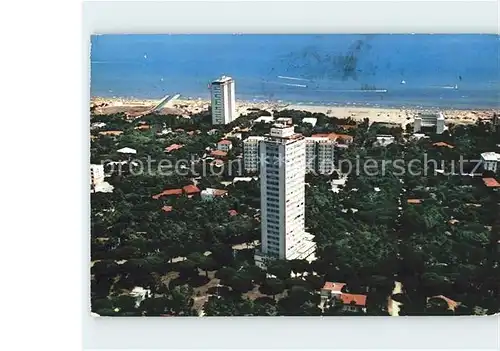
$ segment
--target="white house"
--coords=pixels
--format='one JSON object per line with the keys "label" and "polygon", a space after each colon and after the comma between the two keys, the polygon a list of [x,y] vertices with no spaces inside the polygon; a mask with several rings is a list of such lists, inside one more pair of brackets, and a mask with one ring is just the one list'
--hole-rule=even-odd
{"label": "white house", "polygon": [[136,150],[128,147],[123,147],[125,148],[122,148],[116,151],[119,153],[126,154],[136,154],[137,152]]}
{"label": "white house", "polygon": [[136,300],[136,308],[140,306],[141,302],[146,299],[146,297],[152,296],[151,295],[151,290],[149,289],[145,289],[141,287],[137,287],[137,286],[130,292],[130,296],[134,297]]}
{"label": "white house", "polygon": [[445,118],[444,113],[441,112],[437,113],[420,113],[415,117],[414,122],[414,133],[418,133],[424,128],[430,128],[428,127],[435,128],[436,134],[442,134],[446,130],[445,123]]}
{"label": "white house", "polygon": [[373,145],[374,146],[376,146],[385,147],[395,142],[395,137],[391,135],[378,135],[376,136],[376,140]]}
{"label": "white house", "polygon": [[104,165],[102,164],[91,164],[90,167],[91,181],[91,185],[95,187],[104,182],[104,176],[105,178],[104,169]]}
{"label": "white house", "polygon": [[302,123],[307,123],[311,124],[312,128],[313,127],[315,126],[317,122],[317,118],[307,117],[302,119]]}
{"label": "white house", "polygon": [[223,189],[208,188],[206,189],[201,191],[200,195],[202,200],[207,201],[211,200],[216,197],[223,197],[227,195],[228,193],[228,191]]}
{"label": "white house", "polygon": [[257,123],[261,123],[259,122],[268,123],[272,123],[274,121],[274,117],[272,116],[261,116],[254,121]]}
{"label": "white house", "polygon": [[495,152],[486,152],[481,154],[481,162],[485,171],[491,171],[496,173],[498,169],[498,165],[500,162],[500,154]]}

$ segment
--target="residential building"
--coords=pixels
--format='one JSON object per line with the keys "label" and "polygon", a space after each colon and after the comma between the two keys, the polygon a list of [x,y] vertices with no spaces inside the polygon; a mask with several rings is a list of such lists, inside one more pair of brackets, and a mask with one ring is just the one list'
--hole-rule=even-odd
{"label": "residential building", "polygon": [[122,132],[124,131],[114,130],[110,130],[106,131],[103,131],[99,132],[99,135],[110,136],[118,136],[124,133]]}
{"label": "residential building", "polygon": [[495,173],[496,173],[498,169],[498,165],[500,162],[500,153],[492,152],[486,152],[481,154],[481,161],[483,168],[484,171],[491,171]]}
{"label": "residential building", "polygon": [[227,156],[227,152],[219,150],[214,150],[209,154],[213,157],[217,157],[222,158],[220,157],[225,157]]}
{"label": "residential building", "polygon": [[216,197],[223,197],[227,195],[228,193],[228,191],[223,189],[220,189],[208,188],[200,192],[201,198],[203,200],[211,200]]}
{"label": "residential building", "polygon": [[309,117],[307,117],[302,119],[302,123],[309,123],[313,128],[317,123],[317,118]]}
{"label": "residential building", "polygon": [[354,294],[342,293],[340,296],[340,301],[342,301],[343,305],[343,311],[358,312],[366,312],[366,303],[367,297],[366,295],[358,294]]}
{"label": "residential building", "polygon": [[314,258],[315,245],[310,234],[305,231],[305,180],[306,158],[306,145],[304,136],[295,132],[292,123],[277,123],[270,129],[270,133],[264,137],[260,144],[260,159],[265,161],[260,163],[261,217],[261,247],[255,251],[255,264],[262,268],[266,267],[267,260],[278,259],[310,259]]}
{"label": "residential building", "polygon": [[173,151],[181,149],[184,146],[181,144],[172,144],[167,147],[166,147],[164,151],[165,153],[169,153]]}
{"label": "residential building", "polygon": [[485,185],[489,188],[496,189],[500,188],[500,183],[494,178],[483,178],[483,181]]}
{"label": "residential building", "polygon": [[212,125],[224,125],[229,123],[236,118],[235,86],[234,80],[230,77],[223,76],[211,83],[211,99],[212,121]]}
{"label": "residential building", "polygon": [[414,122],[414,133],[419,133],[422,129],[435,128],[435,132],[438,134],[442,134],[446,130],[445,123],[445,118],[444,113],[440,112],[438,113],[420,113],[415,117]]}
{"label": "residential building", "polygon": [[[334,162],[335,148],[337,144],[335,139],[328,138],[329,134],[324,134],[326,135],[307,137],[305,139],[306,165],[306,172],[316,172],[320,174],[331,174],[334,169]],[[259,172],[260,161],[259,143],[264,140],[264,137],[256,136],[251,136],[243,141],[244,168],[246,172]]]}
{"label": "residential building", "polygon": [[220,140],[217,144],[217,149],[225,152],[229,152],[229,149],[230,151],[232,147],[232,143],[230,140],[224,139],[222,140]]}
{"label": "residential building", "polygon": [[253,122],[258,123],[272,123],[274,121],[274,117],[272,116],[260,116]]}
{"label": "residential building", "polygon": [[246,172],[254,173],[259,171],[259,158],[260,160],[259,151],[259,143],[265,139],[261,136],[250,136],[243,141],[244,166]]}
{"label": "residential building", "polygon": [[188,195],[188,196],[200,193],[200,189],[196,186],[192,184],[190,184],[183,187],[183,189],[184,193]]}
{"label": "residential building", "polygon": [[346,284],[345,283],[331,282],[326,281],[321,291],[321,297],[329,299],[334,297],[339,296],[342,294],[342,290]]}
{"label": "residential building", "polygon": [[385,147],[395,142],[395,137],[391,135],[378,135],[376,136],[376,140],[372,146]]}
{"label": "residential building", "polygon": [[90,165],[91,183],[91,187],[95,187],[103,183],[104,181],[105,176],[104,171],[104,165],[102,164],[92,164]]}
{"label": "residential building", "polygon": [[317,137],[314,136],[305,138],[306,142],[306,173],[331,174],[334,170],[334,160],[336,141],[326,137]]}
{"label": "residential building", "polygon": [[128,147],[123,147],[125,148],[122,148],[116,151],[119,153],[126,154],[136,154],[137,152],[136,150]]}

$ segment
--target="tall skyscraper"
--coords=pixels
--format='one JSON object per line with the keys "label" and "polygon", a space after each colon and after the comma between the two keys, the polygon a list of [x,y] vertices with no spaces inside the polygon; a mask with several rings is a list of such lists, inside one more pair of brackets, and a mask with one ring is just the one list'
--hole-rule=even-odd
{"label": "tall skyscraper", "polygon": [[305,232],[305,179],[306,161],[305,138],[300,134],[296,134],[291,119],[274,125],[270,131],[260,143],[260,170],[261,192],[261,250],[256,250],[255,261],[258,266],[265,268],[267,259],[305,259],[313,257],[315,249],[315,245],[310,234]]}
{"label": "tall skyscraper", "polygon": [[236,118],[235,86],[234,80],[231,77],[223,76],[211,83],[211,98],[212,120],[212,125],[218,125],[227,124]]}

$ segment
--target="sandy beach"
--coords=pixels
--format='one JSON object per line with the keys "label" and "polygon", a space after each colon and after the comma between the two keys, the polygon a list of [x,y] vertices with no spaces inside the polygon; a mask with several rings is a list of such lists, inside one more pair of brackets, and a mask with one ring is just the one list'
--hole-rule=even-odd
{"label": "sandy beach", "polygon": [[[323,113],[328,116],[340,118],[350,118],[360,121],[367,117],[371,121],[395,123],[400,123],[404,127],[407,123],[411,123],[417,113],[425,111],[412,108],[405,109],[401,108],[387,108],[355,106],[328,106],[297,104],[290,104],[270,102],[237,101],[237,115],[245,114],[256,108],[269,111],[289,109],[302,110],[314,113]],[[123,112],[133,116],[145,113],[152,109],[160,100],[124,98],[106,98],[96,97],[91,99],[91,106],[95,107],[94,114],[107,114]],[[178,114],[187,117],[192,114],[206,110],[210,104],[210,100],[182,98],[174,101],[160,111],[161,114]],[[449,123],[464,124],[474,123],[479,119],[490,119],[495,111],[500,114],[500,110],[485,109],[470,110],[448,109],[441,109]]]}

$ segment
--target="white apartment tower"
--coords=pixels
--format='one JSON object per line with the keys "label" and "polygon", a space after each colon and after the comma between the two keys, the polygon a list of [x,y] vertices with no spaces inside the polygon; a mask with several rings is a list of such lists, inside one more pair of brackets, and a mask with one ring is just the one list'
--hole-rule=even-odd
{"label": "white apartment tower", "polygon": [[311,235],[305,232],[305,181],[306,159],[306,147],[305,138],[300,134],[296,134],[291,121],[274,125],[260,144],[260,160],[261,202],[261,249],[255,251],[255,264],[265,269],[267,259],[304,259],[313,257],[315,246]]}
{"label": "white apartment tower", "polygon": [[212,120],[212,125],[219,125],[228,124],[236,118],[235,86],[234,80],[231,77],[223,76],[211,83],[211,98]]}
{"label": "white apartment tower", "polygon": [[334,158],[336,141],[327,137],[306,137],[306,173],[315,173],[327,175],[331,174],[334,170]]}
{"label": "white apartment tower", "polygon": [[245,172],[255,173],[259,171],[259,166],[260,166],[259,162],[260,158],[259,151],[259,143],[265,139],[261,136],[250,136],[243,141],[244,166]]}
{"label": "white apartment tower", "polygon": [[[306,173],[314,173],[328,175],[334,171],[334,160],[336,141],[328,137],[306,137],[305,140],[306,168]],[[251,173],[255,173],[259,171],[259,162],[260,158],[259,147],[259,143],[265,138],[260,136],[250,136],[243,141],[244,167],[245,171]]]}

